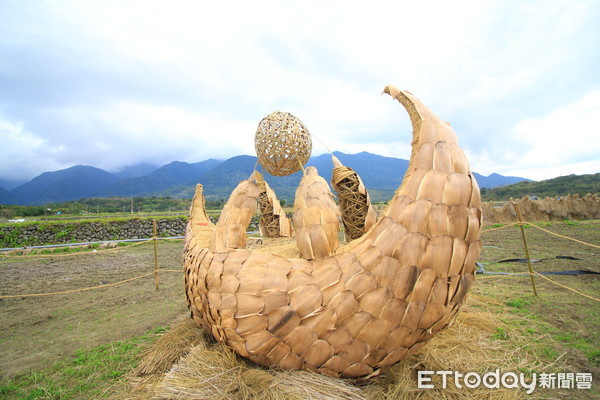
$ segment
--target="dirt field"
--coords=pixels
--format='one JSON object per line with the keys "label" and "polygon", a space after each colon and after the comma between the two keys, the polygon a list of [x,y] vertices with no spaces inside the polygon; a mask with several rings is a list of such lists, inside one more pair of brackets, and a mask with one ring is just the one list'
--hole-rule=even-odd
{"label": "dirt field", "polygon": [[[155,291],[153,276],[107,288],[64,295],[0,299],[0,374],[4,378],[22,373],[61,357],[69,356],[78,350],[129,338],[160,326],[169,326],[176,317],[186,313],[181,273],[163,272],[160,276],[160,291]],[[543,345],[544,352],[536,354],[544,365],[563,365],[571,371],[593,373],[595,389],[600,385],[600,303],[573,293],[536,277],[539,299],[532,296],[529,277],[488,278],[478,274],[471,295],[498,300],[486,306],[486,311],[503,310],[524,315],[532,321],[532,346]],[[154,267],[152,243],[103,253],[51,258],[0,258],[0,295],[55,292],[110,283],[152,272]],[[532,264],[536,271],[576,270],[582,269],[600,272],[600,249],[553,236],[532,227],[525,228],[532,258],[545,260]],[[528,270],[525,263],[494,263],[503,259],[525,257],[518,226],[484,233],[482,239],[485,246],[479,261],[484,263],[487,271],[519,272]],[[600,246],[600,221],[581,222],[556,222],[539,225],[543,228]],[[594,297],[600,297],[600,275],[578,275],[574,276],[549,276],[554,280]],[[180,242],[158,242],[159,268],[181,270],[182,246]],[[500,321],[501,325],[494,334],[501,338],[506,333],[508,346],[512,330],[522,330],[508,319]],[[571,398],[589,398],[589,392],[567,392]],[[568,255],[579,259],[555,258]]]}
{"label": "dirt field", "polygon": [[[63,295],[9,299],[0,299],[0,372],[4,377],[14,375],[36,365],[43,361],[70,354],[76,350],[113,342],[137,335],[159,326],[169,326],[176,316],[182,314],[187,308],[184,301],[182,275],[174,272],[162,272],[160,276],[160,290],[156,292],[153,276],[107,288]],[[145,274],[154,270],[153,244],[144,244],[139,246],[103,253],[51,258],[0,258],[0,295],[55,292],[106,284]],[[182,242],[158,242],[159,268],[181,270]]]}

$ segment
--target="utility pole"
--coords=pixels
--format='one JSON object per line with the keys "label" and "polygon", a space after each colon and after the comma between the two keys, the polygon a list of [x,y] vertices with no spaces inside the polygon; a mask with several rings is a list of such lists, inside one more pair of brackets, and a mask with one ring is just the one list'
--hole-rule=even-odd
{"label": "utility pole", "polygon": [[133,215],[134,211],[133,195],[131,193],[131,215]]}

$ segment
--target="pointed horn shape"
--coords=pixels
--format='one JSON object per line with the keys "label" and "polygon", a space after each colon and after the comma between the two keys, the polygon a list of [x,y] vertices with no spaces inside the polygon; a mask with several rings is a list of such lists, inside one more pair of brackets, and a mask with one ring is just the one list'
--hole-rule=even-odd
{"label": "pointed horn shape", "polygon": [[255,171],[251,174],[248,180],[243,180],[233,191],[223,209],[218,222],[213,231],[209,247],[212,252],[220,252],[238,248],[244,248],[246,244],[246,231],[252,217],[256,211],[259,191],[257,184],[253,182],[254,176],[259,172]]}

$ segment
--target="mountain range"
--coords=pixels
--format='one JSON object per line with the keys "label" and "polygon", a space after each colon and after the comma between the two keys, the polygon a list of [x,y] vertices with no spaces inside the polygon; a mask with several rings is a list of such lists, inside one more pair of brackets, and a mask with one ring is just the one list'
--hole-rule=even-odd
{"label": "mountain range", "polygon": [[[160,167],[147,164],[140,164],[125,168],[117,173],[111,173],[95,167],[79,165],[53,172],[45,172],[30,181],[8,190],[0,186],[0,204],[40,205],[92,197],[167,196],[182,198],[192,198],[196,183],[203,183],[207,199],[227,198],[235,186],[243,179],[247,179],[257,164],[257,157],[242,155],[223,160],[210,159],[195,163],[190,163],[175,161]],[[357,172],[368,189],[373,201],[388,200],[400,184],[408,167],[408,160],[377,155],[366,152],[351,154],[333,152],[340,161]],[[292,200],[302,174],[298,172],[287,177],[274,177],[265,173],[265,179],[281,199]],[[529,180],[521,177],[503,176],[495,173],[488,176],[474,174],[481,188],[492,188]],[[315,166],[326,181],[331,181],[332,162],[329,153],[311,157],[307,165]]]}

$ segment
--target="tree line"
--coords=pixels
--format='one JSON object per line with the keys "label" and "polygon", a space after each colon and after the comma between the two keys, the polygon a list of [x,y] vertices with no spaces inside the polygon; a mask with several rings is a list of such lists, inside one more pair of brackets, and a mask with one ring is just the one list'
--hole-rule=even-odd
{"label": "tree line", "polygon": [[[37,217],[55,215],[72,215],[118,213],[132,213],[171,212],[188,212],[191,203],[191,199],[181,199],[170,197],[152,196],[150,197],[125,197],[91,198],[82,199],[66,202],[32,206],[14,205],[0,205],[0,218],[4,218],[8,219],[18,217]],[[214,200],[206,200],[206,209],[222,209],[226,200],[223,198]]]}
{"label": "tree line", "polygon": [[595,174],[579,175],[572,175],[564,176],[542,181],[525,181],[509,185],[491,189],[481,188],[482,199],[486,201],[494,201],[507,200],[511,198],[521,198],[524,196],[535,196],[539,198],[571,195],[579,194],[580,196],[584,196],[588,193],[600,193],[600,173]]}

